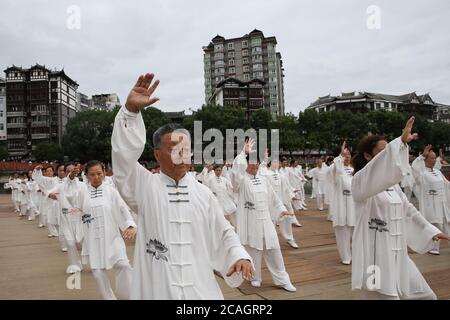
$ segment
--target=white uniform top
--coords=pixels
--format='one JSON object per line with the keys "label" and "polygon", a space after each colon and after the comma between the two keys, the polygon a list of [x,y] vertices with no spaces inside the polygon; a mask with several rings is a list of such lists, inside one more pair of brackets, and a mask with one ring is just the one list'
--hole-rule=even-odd
{"label": "white uniform top", "polygon": [[224,299],[214,274],[213,269],[221,272],[228,284],[234,286],[239,286],[243,280],[241,275],[234,274],[230,277],[225,277],[229,268],[241,259],[252,260],[240,243],[238,237],[230,224],[225,218],[217,199],[207,187],[199,183],[191,176],[186,174],[178,183],[164,173],[153,175],[137,162],[144,149],[146,137],[146,132],[141,113],[131,113],[123,107],[116,116],[112,138],[112,161],[116,185],[124,199],[133,210],[138,213],[138,228],[135,248],[131,299]]}
{"label": "white uniform top", "polygon": [[334,159],[334,164],[330,166],[328,174],[331,178],[330,199],[330,212],[333,222],[333,226],[354,226],[355,222],[354,202],[351,190],[352,176],[354,171],[353,167],[344,165],[344,160],[342,156],[339,156]]}
{"label": "white uniform top", "polygon": [[[272,220],[277,220],[282,211],[288,211],[276,194],[271,185],[264,177],[259,174],[254,176],[246,173],[247,163],[245,154],[241,153],[234,160],[232,172],[232,182],[234,190],[238,193],[237,209],[236,216],[237,230],[242,244],[248,245],[259,250],[268,249],[278,249],[280,248],[277,234]],[[276,218],[272,215],[276,214]]]}
{"label": "white uniform top", "polygon": [[427,168],[424,161],[426,159],[421,155],[415,159],[412,165],[416,182],[416,188],[419,198],[420,211],[430,223],[443,224],[444,216],[449,223],[450,221],[450,183],[439,170]]}
{"label": "white uniform top", "polygon": [[227,215],[233,214],[236,210],[236,205],[233,200],[233,188],[230,181],[222,176],[218,177],[214,174],[213,176],[208,176],[206,184],[217,198],[224,211],[224,214]]}

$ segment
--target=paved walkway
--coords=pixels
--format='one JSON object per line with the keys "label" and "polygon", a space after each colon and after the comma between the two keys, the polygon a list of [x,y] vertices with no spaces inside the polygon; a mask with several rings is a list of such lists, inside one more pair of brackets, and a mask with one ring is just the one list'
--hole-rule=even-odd
{"label": "paved walkway", "polygon": [[[66,283],[68,276],[65,272],[67,265],[66,253],[60,252],[58,239],[48,239],[46,228],[37,228],[37,222],[19,218],[13,211],[9,195],[0,195],[0,299],[99,299],[92,274],[88,270],[81,273],[81,290],[67,290]],[[289,293],[272,285],[267,269],[263,268],[263,283],[261,288],[254,288],[247,284],[242,285],[240,289],[231,289],[224,284],[222,279],[218,278],[226,299],[359,299],[359,294],[350,290],[351,267],[340,264],[331,222],[326,221],[326,212],[315,211],[315,202],[309,202],[310,210],[301,212],[298,216],[304,227],[295,229],[295,236],[301,248],[297,250],[290,248],[281,237],[280,241],[287,270],[298,290],[296,293]],[[442,244],[441,256],[411,254],[412,257],[437,295],[439,299],[450,299],[450,248],[448,244]],[[133,243],[127,243],[129,259],[133,258]],[[114,285],[113,272],[110,277]]]}

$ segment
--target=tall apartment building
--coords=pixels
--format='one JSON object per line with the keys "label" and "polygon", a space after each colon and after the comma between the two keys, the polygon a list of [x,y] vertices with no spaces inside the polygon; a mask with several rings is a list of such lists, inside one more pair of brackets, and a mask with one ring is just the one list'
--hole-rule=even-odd
{"label": "tall apartment building", "polygon": [[33,159],[32,152],[38,144],[44,141],[51,141],[60,144],[68,119],[76,115],[76,93],[78,84],[65,74],[64,70],[54,71],[48,69],[44,66],[37,64],[28,69],[13,66],[4,70],[6,77],[7,129],[7,143],[10,159]]}
{"label": "tall apartment building", "polygon": [[0,141],[5,141],[7,140],[6,117],[6,81],[2,78],[0,78]]}
{"label": "tall apartment building", "polygon": [[229,78],[233,78],[246,83],[252,80],[257,79],[264,81],[264,100],[263,107],[274,115],[283,115],[285,110],[284,99],[284,69],[281,54],[276,51],[277,41],[275,37],[265,37],[263,33],[256,29],[240,38],[227,39],[218,35],[212,39],[208,46],[203,47],[204,55],[205,99],[207,104],[214,100],[215,93],[219,84],[223,84],[223,81]]}

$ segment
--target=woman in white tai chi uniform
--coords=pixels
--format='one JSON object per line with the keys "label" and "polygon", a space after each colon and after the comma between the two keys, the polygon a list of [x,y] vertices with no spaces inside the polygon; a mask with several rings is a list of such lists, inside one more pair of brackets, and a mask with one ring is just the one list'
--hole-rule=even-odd
{"label": "woman in white tai chi uniform", "polygon": [[[431,150],[432,146],[428,145],[422,154],[414,160],[412,167],[416,182],[416,194],[418,195],[420,211],[427,220],[439,229],[448,234],[450,231],[450,183],[440,170],[435,169],[437,160],[435,152]],[[439,255],[439,251],[440,243],[436,241],[434,246],[429,252],[430,254]]]}
{"label": "woman in white tai chi uniform", "polygon": [[[86,164],[85,173],[89,183],[87,187],[82,183],[83,190],[80,194],[81,211],[77,208],[71,208],[69,214],[77,213],[82,214],[83,232],[82,262],[89,265],[96,281],[97,287],[102,299],[109,300],[121,299],[126,300],[130,298],[130,294],[132,271],[127,255],[125,242],[122,238],[129,239],[133,238],[136,232],[136,225],[126,205],[115,188],[104,183],[105,173],[105,167],[100,161],[92,160]],[[115,294],[113,291],[106,271],[114,268],[116,275]]]}
{"label": "woman in white tai chi uniform", "polygon": [[354,198],[356,221],[352,244],[352,288],[362,290],[367,299],[437,299],[435,295],[408,254],[408,247],[419,253],[425,253],[433,247],[433,241],[441,239],[450,240],[449,236],[444,234],[424,218],[408,200],[400,188],[399,183],[405,174],[408,163],[408,143],[417,137],[411,133],[415,117],[410,117],[401,136],[388,144],[385,139],[379,136],[369,136],[363,139],[360,143],[353,161],[355,172],[352,182],[352,193]]}
{"label": "woman in white tai chi uniform", "polygon": [[328,168],[328,175],[331,179],[330,190],[330,202],[329,211],[332,218],[339,253],[342,264],[349,265],[351,262],[351,239],[355,222],[354,203],[351,191],[352,178],[354,170],[351,164],[351,153],[346,147],[346,143],[344,142],[341,148],[341,154],[334,159],[334,163]]}

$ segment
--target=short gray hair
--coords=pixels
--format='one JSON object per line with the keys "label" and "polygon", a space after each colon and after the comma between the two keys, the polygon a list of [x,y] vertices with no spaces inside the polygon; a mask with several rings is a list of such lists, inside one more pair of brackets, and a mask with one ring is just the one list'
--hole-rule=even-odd
{"label": "short gray hair", "polygon": [[154,132],[152,142],[153,140],[153,147],[155,150],[160,148],[161,144],[162,137],[166,134],[176,131],[185,134],[190,140],[190,135],[189,131],[184,128],[180,125],[175,123],[170,123],[161,127]]}

